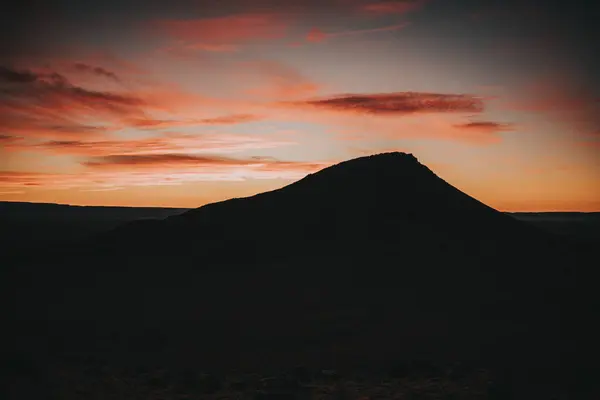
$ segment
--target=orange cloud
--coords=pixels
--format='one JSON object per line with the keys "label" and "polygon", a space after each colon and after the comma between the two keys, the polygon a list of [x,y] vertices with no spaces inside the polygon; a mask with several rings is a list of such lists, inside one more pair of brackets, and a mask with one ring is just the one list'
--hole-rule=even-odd
{"label": "orange cloud", "polygon": [[178,166],[188,166],[188,165],[200,167],[216,165],[228,165],[241,163],[242,161],[220,156],[193,155],[187,154],[166,153],[164,154],[140,154],[124,155],[120,154],[97,157],[90,161],[81,163],[89,167],[100,168],[115,168],[120,169],[125,166],[148,167],[156,167],[160,168]]}
{"label": "orange cloud", "polygon": [[[22,112],[10,115],[6,114],[0,124],[0,128],[13,135],[19,135],[24,137],[61,138],[65,139],[86,137],[89,138],[102,137],[107,133],[115,130],[109,127],[88,125],[64,118],[56,114],[42,112],[39,108],[33,107],[28,107]],[[0,105],[0,113],[5,108]],[[36,111],[41,111],[37,114],[36,115]]]}
{"label": "orange cloud", "polygon": [[35,73],[27,70],[21,71],[12,70],[4,67],[0,71],[0,81],[3,85],[3,92],[4,98],[12,96],[29,96],[33,100],[41,95],[57,104],[63,104],[67,105],[80,104],[84,107],[91,107],[104,108],[118,113],[122,108],[141,106],[143,103],[140,99],[122,94],[96,91],[83,88],[72,84],[66,77],[55,72],[49,73]]}
{"label": "orange cloud", "polygon": [[83,190],[113,190],[130,186],[155,186],[178,185],[191,182],[214,181],[240,181],[250,179],[298,179],[332,164],[328,162],[295,162],[256,158],[244,159],[228,158],[220,156],[199,156],[179,154],[158,154],[154,155],[108,156],[95,159],[87,163],[89,171],[76,174],[51,174],[28,172],[0,171],[0,191],[5,192],[24,188],[52,190],[76,189]]}
{"label": "orange cloud", "polygon": [[130,94],[106,92],[91,90],[72,84],[66,77],[55,72],[43,73],[36,73],[29,70],[18,71],[7,68],[3,68],[0,72],[0,87],[2,94],[0,98],[0,111],[4,117],[0,123],[0,128],[7,132],[37,136],[44,136],[51,132],[59,135],[102,130],[104,128],[93,126],[88,121],[101,119],[113,121],[126,117],[144,117],[143,107],[147,104],[141,99]]}
{"label": "orange cloud", "polygon": [[50,141],[34,144],[14,143],[9,147],[16,150],[39,151],[70,155],[98,157],[114,154],[125,155],[150,155],[168,152],[174,154],[223,153],[230,153],[250,150],[274,148],[298,144],[296,142],[287,140],[267,139],[259,136],[224,134],[200,134],[196,135],[167,132],[155,137],[133,140],[102,140],[98,141],[66,140]]}
{"label": "orange cloud", "polygon": [[230,114],[232,115],[227,115],[209,118],[193,119],[167,120],[155,119],[147,118],[143,119],[137,118],[126,120],[127,125],[137,128],[146,130],[179,127],[203,125],[231,125],[257,121],[261,120],[263,117],[258,115],[250,114]]}
{"label": "orange cloud", "polygon": [[505,123],[501,123],[490,121],[475,121],[466,123],[453,125],[457,128],[462,129],[469,131],[476,131],[493,133],[498,132],[507,131],[511,131],[515,129],[515,127],[513,124]]}
{"label": "orange cloud", "polygon": [[256,115],[248,114],[232,114],[234,115],[229,115],[218,117],[201,119],[200,121],[204,124],[216,125],[220,125],[225,124],[225,125],[232,124],[236,124],[256,121],[261,119],[261,117]]}
{"label": "orange cloud", "polygon": [[151,26],[156,29],[179,41],[183,42],[184,46],[207,51],[231,51],[236,50],[238,45],[256,40],[281,38],[286,34],[287,23],[280,15],[267,13],[248,13],[246,14],[235,14],[221,17],[185,20],[163,20],[151,22]]}
{"label": "orange cloud", "polygon": [[2,147],[9,146],[13,144],[17,143],[23,140],[23,138],[21,137],[17,137],[8,135],[4,135],[0,134],[0,146]]}
{"label": "orange cloud", "polygon": [[239,45],[227,44],[215,44],[199,43],[189,44],[183,43],[179,43],[175,45],[164,49],[165,51],[175,55],[183,56],[188,55],[185,51],[187,50],[192,52],[201,51],[221,53],[234,52],[239,49]]}
{"label": "orange cloud", "polygon": [[391,115],[402,115],[420,113],[482,112],[484,108],[483,100],[475,96],[464,94],[447,94],[412,92],[396,92],[392,93],[362,94],[350,94],[320,99],[295,102],[287,102],[288,106],[305,107],[330,111],[349,113]]}
{"label": "orange cloud", "polygon": [[364,140],[364,146],[371,148],[374,143],[378,143],[408,139],[446,140],[473,145],[486,145],[500,142],[503,138],[491,129],[462,128],[458,127],[464,125],[465,111],[472,112],[468,107],[463,110],[456,107],[448,107],[446,111],[437,112],[431,108],[398,107],[379,112],[380,106],[366,105],[360,105],[353,109],[349,108],[333,109],[302,105],[299,106],[293,102],[288,102],[283,105],[279,104],[282,108],[277,114],[279,118],[288,121],[298,120],[331,127],[326,131],[334,136],[333,140],[346,142],[351,141],[360,146],[359,142]]}
{"label": "orange cloud", "polygon": [[367,4],[360,6],[360,10],[372,14],[404,14],[420,9],[424,5],[425,1],[421,0],[398,0],[394,1],[383,1],[375,2]]}
{"label": "orange cloud", "polygon": [[[209,98],[184,91],[173,85],[152,85],[148,88],[117,92],[93,90],[75,84],[62,74],[49,70],[37,71],[30,69],[18,70],[1,66],[0,71],[0,88],[2,92],[0,99],[0,112],[2,116],[0,127],[4,133],[14,136],[39,137],[62,140],[101,137],[107,133],[130,127],[141,129],[158,129],[181,126],[234,124],[259,120],[261,116],[245,113],[235,113],[212,117],[182,117],[181,113],[190,112],[196,116],[201,108],[205,114],[209,109],[240,109],[247,106],[247,103]],[[109,70],[93,68],[86,65],[83,69],[94,74],[111,75]],[[169,119],[164,117],[164,113],[172,114]]]}
{"label": "orange cloud", "polygon": [[314,162],[300,162],[282,161],[271,158],[254,157],[245,159],[211,155],[201,155],[163,153],[165,154],[140,155],[111,155],[95,158],[82,164],[93,169],[107,170],[125,174],[131,171],[156,171],[159,176],[167,174],[171,177],[170,181],[211,180],[267,179],[288,178],[299,178],[330,165],[332,163]]}

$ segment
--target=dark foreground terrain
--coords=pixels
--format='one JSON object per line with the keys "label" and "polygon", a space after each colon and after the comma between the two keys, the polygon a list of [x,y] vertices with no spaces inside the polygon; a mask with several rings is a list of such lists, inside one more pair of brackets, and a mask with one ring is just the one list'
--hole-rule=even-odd
{"label": "dark foreground terrain", "polygon": [[[160,219],[190,211],[184,208],[136,207],[78,206],[44,203],[0,202],[0,238],[2,238],[2,249],[20,249],[26,251],[33,248],[50,247],[113,229],[122,224],[141,219]],[[600,241],[600,212],[583,213],[579,212],[514,212],[505,214],[552,233],[588,240]]]}
{"label": "dark foreground terrain", "polygon": [[[598,398],[597,293],[597,247],[592,237],[571,232],[562,235],[520,216],[506,215],[490,208],[444,182],[409,154],[391,153],[356,159],[322,170],[284,188],[243,199],[235,199],[173,214],[166,219],[138,220],[32,251],[12,251],[4,270],[3,293],[7,307],[5,381],[15,399],[30,390],[32,398],[310,398],[505,399]],[[297,365],[305,366],[304,376],[298,376]]]}
{"label": "dark foreground terrain", "polygon": [[68,243],[78,239],[112,229],[124,223],[140,219],[163,218],[186,211],[186,209],[141,207],[110,207],[76,206],[58,204],[36,203],[0,202],[0,238],[2,242],[0,249],[26,252],[32,249],[44,247],[52,248],[63,243]]}
{"label": "dark foreground terrain", "polygon": [[582,240],[600,242],[600,212],[587,213],[569,212],[524,213],[511,213],[510,215],[519,220],[533,225],[539,228],[558,235],[572,237]]}
{"label": "dark foreground terrain", "polygon": [[[457,364],[444,366],[418,362],[401,365],[389,371],[374,373],[343,373],[333,370],[313,370],[303,367],[288,368],[269,374],[235,371],[228,373],[207,373],[191,368],[177,368],[119,367],[97,362],[64,363],[52,369],[53,381],[52,389],[58,398],[66,400],[75,399],[202,399],[332,399],[479,399],[502,398],[508,394],[509,382],[500,381],[490,371],[469,365]],[[39,397],[39,387],[32,387],[24,380],[12,386],[16,396],[27,394]]]}

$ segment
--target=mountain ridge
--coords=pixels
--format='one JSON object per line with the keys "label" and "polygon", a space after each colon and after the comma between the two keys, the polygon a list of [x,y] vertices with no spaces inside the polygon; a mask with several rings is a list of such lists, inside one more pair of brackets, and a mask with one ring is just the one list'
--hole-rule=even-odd
{"label": "mountain ridge", "polygon": [[[411,156],[401,153],[351,160],[316,173],[283,188],[258,195],[211,204],[163,220],[132,222],[90,240],[84,252],[74,246],[66,248],[63,260],[50,260],[43,253],[38,263],[16,271],[5,287],[16,291],[20,315],[39,323],[37,330],[51,331],[59,340],[52,350],[58,354],[83,351],[124,358],[163,358],[207,366],[283,364],[301,362],[342,366],[348,363],[384,364],[401,358],[460,359],[482,360],[510,369],[517,360],[526,377],[532,368],[564,368],[579,359],[596,361],[572,346],[583,336],[587,347],[595,346],[597,333],[589,322],[598,301],[594,291],[596,272],[585,263],[585,257],[553,236],[494,210],[445,182]],[[32,348],[26,336],[30,325],[22,324],[18,332],[26,349]],[[144,337],[150,344],[140,346],[140,354],[132,354],[129,343],[138,343]],[[164,346],[153,345],[153,337],[160,337]],[[123,338],[106,344],[106,338]]]}
{"label": "mountain ridge", "polygon": [[420,162],[412,154],[393,152],[352,159],[333,165],[281,188],[247,197],[231,199],[206,205],[159,220],[140,220],[127,223],[93,238],[88,244],[107,257],[166,257],[179,260],[182,264],[214,265],[237,264],[256,265],[309,257],[330,257],[349,248],[362,254],[383,253],[402,253],[414,260],[440,249],[457,257],[472,258],[482,256],[486,261],[495,257],[510,258],[506,253],[537,246],[548,247],[546,242],[555,240],[552,235],[495,210],[449,184]]}

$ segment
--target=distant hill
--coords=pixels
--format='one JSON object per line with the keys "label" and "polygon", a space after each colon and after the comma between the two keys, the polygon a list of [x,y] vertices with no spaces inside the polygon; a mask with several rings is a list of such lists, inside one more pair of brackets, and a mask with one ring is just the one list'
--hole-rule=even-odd
{"label": "distant hill", "polygon": [[187,209],[143,207],[115,207],[81,206],[47,203],[7,202],[0,202],[0,238],[2,243],[0,247],[15,251],[19,249],[29,249],[37,247],[49,247],[70,242],[94,234],[112,229],[126,222],[141,219],[160,219],[186,211]]}
{"label": "distant hill", "polygon": [[587,241],[600,242],[600,212],[519,212],[517,213],[506,213],[519,220],[531,224],[541,229],[560,235]]}
{"label": "distant hill", "polygon": [[5,219],[24,221],[27,220],[59,220],[64,221],[65,218],[70,219],[104,219],[125,221],[140,218],[162,218],[186,211],[188,210],[184,208],[141,207],[98,206],[85,206],[49,203],[15,202],[0,202],[0,218]]}

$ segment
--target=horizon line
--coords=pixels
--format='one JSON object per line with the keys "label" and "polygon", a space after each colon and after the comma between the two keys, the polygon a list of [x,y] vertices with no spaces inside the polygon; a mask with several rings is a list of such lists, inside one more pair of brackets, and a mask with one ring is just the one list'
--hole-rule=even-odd
{"label": "horizon line", "polygon": [[[190,210],[202,207],[209,204],[218,203],[230,199],[223,199],[225,200],[216,201],[211,203],[207,203],[193,207],[161,206],[163,205],[123,205],[105,204],[101,205],[87,204],[63,203],[29,201],[0,200],[0,204],[5,203],[30,204],[43,205],[56,205],[60,206],[83,207],[112,208],[123,208],[140,209],[147,208],[170,209],[175,209]],[[588,213],[600,213],[600,209],[588,211],[568,209],[567,210],[559,209],[523,210],[512,211],[496,209],[495,210],[502,213],[581,213],[579,214]]]}

